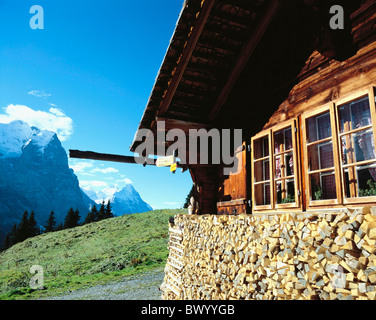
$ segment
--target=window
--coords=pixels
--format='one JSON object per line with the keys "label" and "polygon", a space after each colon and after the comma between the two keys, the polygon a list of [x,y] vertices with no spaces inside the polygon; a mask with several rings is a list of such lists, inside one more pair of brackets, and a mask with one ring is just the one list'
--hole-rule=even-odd
{"label": "window", "polygon": [[360,97],[352,101],[338,104],[336,108],[338,123],[338,137],[340,146],[339,150],[341,163],[341,168],[343,192],[344,198],[346,203],[357,202],[372,201],[376,194],[376,160],[374,130],[375,121],[374,117],[375,107],[373,93]]}
{"label": "window", "polygon": [[295,203],[294,163],[293,151],[292,136],[292,131],[291,127],[275,132],[273,136],[274,138],[274,160],[275,176],[274,176],[276,195],[276,200],[277,204],[288,203]]}
{"label": "window", "polygon": [[254,206],[262,206],[268,208],[271,204],[271,183],[270,176],[271,178],[270,155],[270,134],[267,134],[255,139],[253,143],[254,148],[253,157],[254,158],[253,163],[254,181],[253,191]]}
{"label": "window", "polygon": [[336,135],[333,136],[336,130],[334,119],[334,106],[330,105],[302,115],[302,119],[304,154],[305,161],[303,170],[305,173],[307,203],[311,205],[337,204],[340,192],[338,180],[339,182],[338,159],[336,151],[337,147]]}
{"label": "window", "polygon": [[[322,107],[314,108],[304,113],[297,119],[285,122],[262,132],[251,139],[252,149],[252,198],[254,211],[273,210],[297,208],[314,208],[320,206],[327,207],[346,204],[362,204],[376,201],[376,105],[374,87],[354,94],[348,97]],[[301,126],[301,131],[296,130],[298,121]]]}
{"label": "window", "polygon": [[304,164],[303,169],[305,176],[307,206],[340,204],[345,203],[359,203],[376,200],[376,163],[375,140],[375,100],[373,89],[359,93],[349,98],[306,113],[302,115],[302,133],[304,149]]}
{"label": "window", "polygon": [[252,138],[252,150],[253,196],[253,208],[256,210],[275,209],[296,207],[299,205],[297,180],[297,167],[296,130],[295,121],[291,121],[269,130],[265,131]]}

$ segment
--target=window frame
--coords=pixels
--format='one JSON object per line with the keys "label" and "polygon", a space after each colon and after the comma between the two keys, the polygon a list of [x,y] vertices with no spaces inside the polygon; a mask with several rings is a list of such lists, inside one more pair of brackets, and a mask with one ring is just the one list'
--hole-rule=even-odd
{"label": "window frame", "polygon": [[[299,121],[295,118],[284,122],[269,129],[263,130],[251,138],[251,144],[252,150],[251,154],[252,200],[252,207],[254,212],[279,209],[278,210],[301,208],[301,195],[300,188],[301,184],[300,173],[300,166],[298,154],[300,154],[299,145],[299,138],[297,133],[298,129],[297,122]],[[268,136],[269,146],[269,157],[270,183],[270,205],[256,205],[255,188],[256,184],[261,184],[264,182],[256,182],[254,173],[255,167],[255,162],[259,161],[264,158],[255,159],[254,155],[255,145],[255,141]],[[275,162],[275,158],[278,156],[282,156],[286,153],[290,153],[291,151],[293,155],[293,161],[294,173],[292,176],[294,180],[294,187],[295,203],[277,203],[276,181],[288,180],[288,177],[284,177],[276,179]],[[277,153],[274,152],[274,134],[277,132],[289,128],[291,129],[292,147],[289,151],[284,151]]]}
{"label": "window frame", "polygon": [[[271,176],[271,180],[273,183],[273,187],[272,191],[274,196],[274,200],[273,204],[275,209],[282,209],[299,208],[301,204],[300,197],[301,192],[299,187],[301,182],[299,171],[300,166],[298,160],[298,155],[300,151],[298,147],[297,134],[298,128],[297,123],[297,119],[292,119],[282,123],[271,128],[272,139],[271,143],[272,151],[272,160],[273,176]],[[288,178],[283,178],[275,179],[275,162],[274,160],[276,156],[274,152],[274,133],[291,127],[292,144],[293,160],[294,172],[293,176],[294,182],[294,187],[295,203],[277,203],[277,199],[276,180],[281,180],[279,181],[290,179]],[[277,154],[279,155],[283,155],[284,151]]]}
{"label": "window frame", "polygon": [[[273,209],[274,199],[272,189],[272,165],[271,160],[272,162],[271,156],[272,152],[271,141],[271,130],[264,130],[257,134],[251,138],[251,144],[252,148],[251,157],[251,177],[252,177],[251,181],[252,185],[251,184],[252,194],[252,208],[256,211],[269,210]],[[255,167],[255,162],[267,160],[265,159],[269,157],[269,172],[270,194],[270,204],[266,205],[256,205],[256,197],[255,186],[259,184],[265,184],[265,181],[260,182],[256,182],[254,173]],[[255,151],[254,145],[255,141],[268,137],[269,155],[261,158],[255,159],[254,154],[254,149]]]}
{"label": "window frame", "polygon": [[[352,93],[329,103],[315,107],[302,113],[296,117],[264,130],[260,132],[251,138],[251,180],[252,212],[261,213],[271,211],[282,212],[294,209],[304,210],[322,208],[333,208],[343,205],[355,206],[361,204],[376,203],[376,196],[359,197],[359,177],[356,176],[358,185],[355,193],[350,191],[350,195],[356,194],[356,197],[347,197],[349,187],[345,186],[346,180],[345,169],[353,167],[356,175],[357,166],[366,169],[370,166],[376,169],[376,103],[375,98],[376,87],[372,86]],[[291,152],[290,150],[275,153],[274,139],[275,133],[291,126],[293,159],[294,165],[294,181],[295,203],[277,203],[276,180],[287,180],[288,178],[276,179],[276,166],[275,162],[276,156],[282,156]],[[343,151],[341,137],[347,136],[351,137],[358,132],[366,131],[371,129],[374,142],[374,158],[369,160],[361,160],[347,163],[343,163],[342,156]],[[341,132],[340,113],[340,108],[363,97],[368,97],[371,123],[357,128]],[[312,174],[334,172],[336,187],[336,199],[313,200],[310,178]],[[270,188],[270,205],[256,205],[255,186],[263,183],[267,180],[256,182],[255,175],[255,160],[261,161],[268,158],[269,162]],[[316,169],[309,171],[309,159],[308,154],[310,146],[325,144],[325,142],[332,142],[333,160],[334,167]],[[317,116],[329,112],[330,119],[331,137],[319,139],[308,144],[308,119]],[[268,137],[269,149],[269,155],[258,159],[254,159],[255,141]]]}
{"label": "window frame", "polygon": [[[301,115],[302,123],[302,130],[301,130],[303,146],[303,173],[305,180],[305,193],[307,205],[308,207],[312,207],[334,205],[342,204],[342,196],[341,177],[339,163],[340,165],[338,150],[338,139],[335,112],[335,106],[334,102],[306,112]],[[314,144],[309,143],[307,135],[308,131],[307,120],[316,116],[329,112],[331,131],[331,139],[327,138],[315,141],[315,143],[320,144],[316,141],[327,140],[332,142],[333,161],[334,169],[328,168],[309,171],[309,164],[308,147]],[[336,184],[336,199],[312,200],[313,196],[310,184],[310,175],[317,173],[324,173],[325,171],[334,172]]]}
{"label": "window frame", "polygon": [[[372,131],[374,142],[374,151],[376,155],[376,115],[375,92],[375,87],[370,87],[370,88],[358,91],[346,97],[337,100],[335,104],[335,114],[337,126],[337,139],[339,143],[341,137],[347,134],[352,135],[354,130],[350,130],[349,132],[343,133],[340,132],[340,123],[339,108],[344,105],[360,99],[367,96],[369,101],[370,113],[372,123],[368,129],[372,129]],[[341,183],[343,204],[358,204],[363,203],[376,202],[376,196],[358,197],[360,196],[352,197],[346,197],[345,178],[344,171],[344,167],[351,168],[351,167],[355,168],[357,167],[356,163],[360,163],[361,167],[363,165],[362,161],[358,161],[351,164],[344,165],[340,159],[339,166],[341,175]],[[338,147],[338,156],[340,155],[341,149],[340,144]],[[367,130],[362,128],[365,128],[369,126],[364,126],[357,131]],[[376,158],[372,162],[376,164]],[[369,160],[370,163],[373,160]],[[367,160],[364,162],[368,162]]]}

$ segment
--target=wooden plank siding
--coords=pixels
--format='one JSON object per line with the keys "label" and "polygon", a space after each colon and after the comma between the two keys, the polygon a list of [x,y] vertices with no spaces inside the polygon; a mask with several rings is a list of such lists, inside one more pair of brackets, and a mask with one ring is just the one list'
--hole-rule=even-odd
{"label": "wooden plank siding", "polygon": [[327,67],[321,69],[317,69],[316,73],[303,80],[293,88],[288,97],[280,106],[265,125],[264,129],[269,128],[283,121],[296,117],[309,110],[320,107],[333,101],[348,96],[357,91],[376,84],[376,42],[359,50],[357,54],[353,57],[344,62],[335,61],[331,61]]}
{"label": "wooden plank siding", "polygon": [[[352,14],[353,32],[354,43],[359,47],[356,54],[344,61],[329,59],[315,50],[308,59],[298,77],[298,82],[291,90],[285,99],[263,127],[263,131],[273,129],[281,123],[297,118],[299,122],[300,155],[301,159],[300,164],[301,171],[302,199],[301,210],[314,209],[318,201],[310,201],[308,174],[308,169],[305,163],[307,155],[304,122],[306,118],[326,110],[330,112],[333,141],[333,155],[336,168],[340,168],[339,142],[334,121],[337,115],[335,106],[353,100],[366,94],[369,96],[373,123],[375,119],[375,106],[376,68],[376,1],[366,1],[359,10]],[[340,192],[345,182],[339,178],[339,174],[336,173],[336,181],[337,199],[333,200],[320,201],[320,209],[347,207],[357,207],[368,202],[366,198],[345,199],[344,191]],[[368,201],[374,201],[369,196]],[[349,188],[355,188],[352,184]],[[376,133],[374,129],[374,139]]]}
{"label": "wooden plank siding", "polygon": [[[297,149],[296,170],[296,186],[297,202],[295,206],[283,204],[271,209],[256,211],[248,206],[248,201],[252,199],[251,192],[252,186],[250,153],[247,157],[246,147],[242,153],[243,160],[241,172],[224,177],[219,170],[217,201],[217,214],[236,214],[258,212],[304,211],[313,207],[308,200],[307,190],[309,183],[304,162],[305,139],[303,137],[302,115],[308,112],[313,112],[338,100],[345,100],[355,93],[363,90],[367,90],[372,86],[376,86],[376,38],[375,34],[376,22],[376,1],[365,1],[360,9],[352,14],[353,32],[354,43],[359,47],[355,55],[344,61],[338,61],[327,57],[315,50],[308,58],[296,80],[296,85],[292,87],[288,95],[265,124],[263,130],[276,128],[282,123],[286,123],[290,120],[294,120],[297,125],[295,148]],[[327,205],[320,204],[321,209],[344,207],[343,194],[339,193],[337,201],[328,201]],[[338,143],[335,137],[333,144],[334,159],[337,167],[339,164]],[[345,206],[356,207],[361,203],[352,204],[350,200]],[[336,180],[338,194],[340,189],[339,185],[342,181]],[[335,110],[331,107],[331,120],[332,122]]]}
{"label": "wooden plank siding", "polygon": [[218,195],[217,210],[218,214],[240,214],[247,213],[248,196],[247,192],[250,187],[250,182],[247,178],[247,150],[246,145],[244,142],[241,148],[236,155],[240,161],[237,161],[239,165],[233,173],[225,177],[221,171],[219,180],[223,183],[219,186]]}

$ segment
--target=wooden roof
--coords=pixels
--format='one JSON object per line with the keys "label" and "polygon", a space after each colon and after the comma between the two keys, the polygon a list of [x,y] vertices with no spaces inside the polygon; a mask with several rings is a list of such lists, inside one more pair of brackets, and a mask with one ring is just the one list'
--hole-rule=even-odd
{"label": "wooden roof", "polygon": [[[232,74],[237,67],[240,71],[239,61],[245,62],[252,48],[246,47],[248,43],[256,44],[258,39],[273,16],[279,5],[279,1],[261,0],[189,0],[185,3],[169,46],[138,129],[147,128],[154,128],[156,119],[161,119],[173,122],[175,126],[182,125],[204,127],[211,124],[215,117],[214,104],[218,110],[221,103],[224,99],[220,95],[227,95],[223,90],[227,84],[229,90],[229,77],[236,77],[236,74]],[[134,141],[131,147],[133,152],[138,142]]]}
{"label": "wooden roof", "polygon": [[[173,127],[182,129],[219,127],[248,129],[246,134],[258,132],[286,97],[299,76],[304,76],[303,69],[309,56],[316,49],[329,59],[346,57],[351,51],[351,44],[347,41],[351,32],[351,26],[342,32],[339,43],[333,43],[330,38],[329,23],[329,7],[332,3],[345,5],[345,12],[352,12],[359,4],[359,0],[348,1],[343,0],[186,0],[168,49],[153,88],[130,150],[134,152],[139,143],[139,130],[144,128],[151,129],[156,133],[156,120],[166,120],[166,130]],[[244,117],[245,112],[253,112],[252,119]]]}

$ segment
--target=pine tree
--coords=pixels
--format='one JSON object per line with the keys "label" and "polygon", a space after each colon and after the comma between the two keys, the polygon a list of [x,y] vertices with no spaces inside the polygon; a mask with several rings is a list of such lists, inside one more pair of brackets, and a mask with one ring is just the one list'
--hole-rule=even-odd
{"label": "pine tree", "polygon": [[17,228],[16,233],[16,243],[19,242],[21,242],[28,238],[29,234],[29,219],[27,210],[26,209],[22,217],[21,222]]}
{"label": "pine tree", "polygon": [[106,219],[109,218],[110,218],[114,217],[111,206],[110,200],[108,200],[105,210],[105,215]]}
{"label": "pine tree", "polygon": [[64,227],[63,223],[59,223],[61,224],[58,224],[55,230],[55,231],[59,231],[64,229]]}
{"label": "pine tree", "polygon": [[4,242],[4,248],[7,249],[11,247],[13,245],[12,240],[11,232],[7,234],[5,239]]}
{"label": "pine tree", "polygon": [[28,230],[27,232],[28,238],[31,237],[33,237],[39,234],[40,233],[37,224],[35,217],[34,211],[32,211],[29,218],[28,225]]}
{"label": "pine tree", "polygon": [[63,228],[65,229],[72,228],[78,226],[78,222],[77,215],[78,211],[76,209],[76,212],[73,209],[74,208],[70,208],[66,216],[64,221],[64,225]]}
{"label": "pine tree", "polygon": [[52,232],[56,230],[56,220],[54,216],[54,211],[51,211],[49,217],[45,226],[45,232]]}
{"label": "pine tree", "polygon": [[97,220],[98,221],[102,220],[106,218],[105,215],[105,210],[106,212],[105,205],[105,201],[103,200],[101,204],[100,209],[99,209],[97,217],[98,217]]}
{"label": "pine tree", "polygon": [[79,213],[79,211],[77,208],[74,213],[75,222],[76,226],[80,225],[80,222],[79,224],[81,217]]}
{"label": "pine tree", "polygon": [[93,205],[90,211],[87,215],[84,221],[84,224],[86,224],[97,221],[97,216],[98,212],[96,207],[97,206]]}
{"label": "pine tree", "polygon": [[17,223],[16,225],[15,223],[12,229],[7,235],[5,239],[4,244],[5,249],[9,248],[15,244],[16,244],[17,227]]}

